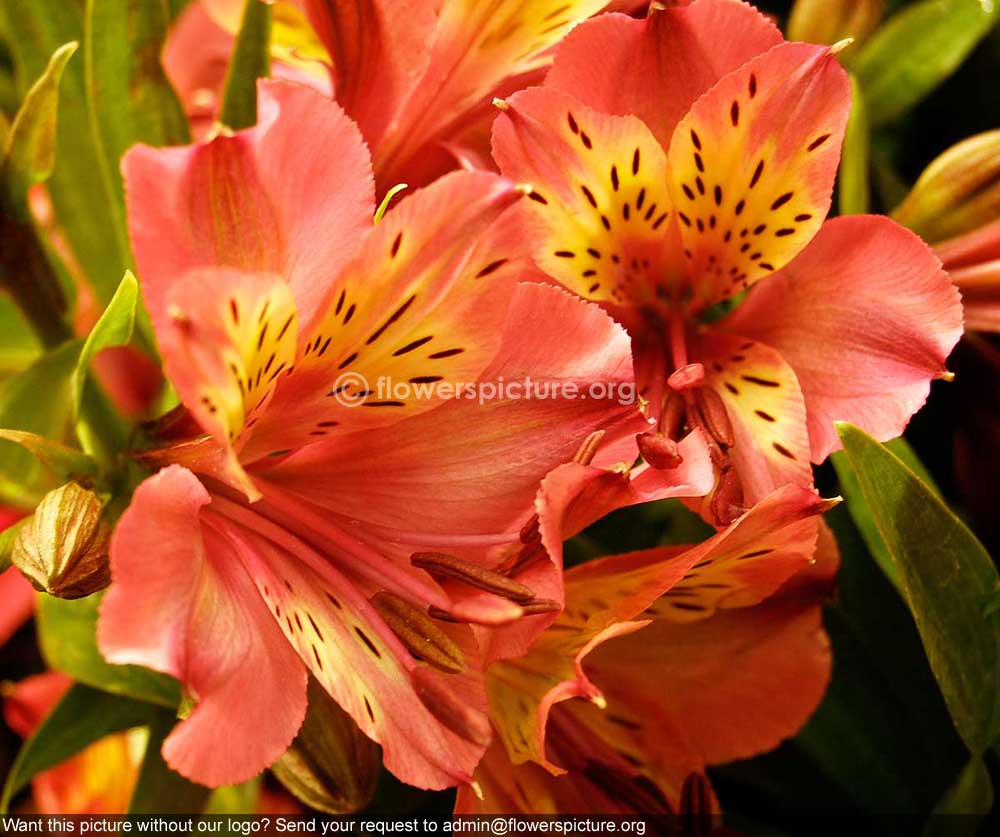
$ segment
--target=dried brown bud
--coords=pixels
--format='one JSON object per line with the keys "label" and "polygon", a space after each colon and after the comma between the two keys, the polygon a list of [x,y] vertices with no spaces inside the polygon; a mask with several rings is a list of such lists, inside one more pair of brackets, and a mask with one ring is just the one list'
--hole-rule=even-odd
{"label": "dried brown bud", "polygon": [[310,676],[308,691],[308,711],[299,732],[288,751],[271,767],[272,772],[290,792],[306,805],[316,810],[333,814],[352,813],[366,806],[373,796],[380,771],[380,756],[378,746],[366,736],[314,678]]}
{"label": "dried brown bud", "polygon": [[96,494],[73,481],[48,493],[19,532],[13,547],[12,561],[36,588],[59,598],[72,599],[85,597],[104,588],[110,583],[109,550],[110,528],[102,518],[102,502]]}

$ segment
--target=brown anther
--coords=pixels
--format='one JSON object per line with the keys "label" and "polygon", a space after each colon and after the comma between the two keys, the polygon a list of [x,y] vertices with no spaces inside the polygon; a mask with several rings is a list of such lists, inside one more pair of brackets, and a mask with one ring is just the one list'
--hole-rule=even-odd
{"label": "brown anther", "polygon": [[729,448],[735,444],[733,429],[726,407],[722,399],[716,391],[708,387],[702,387],[693,391],[693,398],[704,427],[709,434],[722,446]]}
{"label": "brown anther", "polygon": [[439,673],[425,666],[418,666],[410,673],[416,695],[433,716],[454,733],[466,740],[479,746],[487,746],[491,739],[491,729],[489,721],[486,716],[447,688]]}
{"label": "brown anther", "polygon": [[521,604],[533,600],[535,595],[530,588],[496,572],[469,561],[444,553],[424,552],[412,554],[411,559],[413,566],[426,570],[436,576],[454,579]]}
{"label": "brown anther", "polygon": [[727,526],[744,513],[745,509],[743,505],[744,499],[743,490],[735,469],[731,468],[721,472],[714,492],[711,498],[710,507],[717,526]]}
{"label": "brown anther", "polygon": [[522,543],[527,544],[535,540],[539,537],[539,518],[536,513],[527,521],[521,529],[519,534],[519,538]]}
{"label": "brown anther", "polygon": [[659,426],[662,433],[673,440],[679,438],[682,432],[686,413],[686,405],[683,397],[678,393],[668,389],[664,395],[663,404],[659,421]]}
{"label": "brown anther", "polygon": [[466,620],[458,618],[449,612],[437,606],[431,605],[428,609],[428,615],[433,619],[450,623],[464,623]]}
{"label": "brown anther", "polygon": [[427,614],[404,599],[387,592],[380,592],[371,598],[371,602],[387,625],[413,655],[445,672],[458,673],[466,669],[466,660],[462,651],[433,621]]}
{"label": "brown anther", "polygon": [[533,601],[523,604],[522,609],[525,615],[533,615],[545,613],[557,612],[562,609],[562,605],[557,601],[550,599],[537,599]]}
{"label": "brown anther", "polygon": [[683,461],[677,442],[656,431],[647,431],[636,436],[637,445],[643,458],[651,467],[661,470],[671,470],[677,468]]}
{"label": "brown anther", "polygon": [[699,363],[692,363],[681,367],[674,371],[669,377],[667,382],[669,387],[676,392],[683,392],[692,388],[701,386],[705,377],[705,372],[703,364]]}
{"label": "brown anther", "polygon": [[573,458],[572,462],[583,465],[588,465],[592,462],[595,455],[605,434],[605,430],[597,430],[588,435],[581,444]]}

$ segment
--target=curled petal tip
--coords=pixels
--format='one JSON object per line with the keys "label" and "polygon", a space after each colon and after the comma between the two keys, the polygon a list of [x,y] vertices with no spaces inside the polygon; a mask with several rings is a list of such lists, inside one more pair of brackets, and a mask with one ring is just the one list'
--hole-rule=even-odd
{"label": "curled petal tip", "polygon": [[519,193],[524,196],[529,196],[534,190],[533,184],[524,183],[520,183],[515,185],[515,190]]}
{"label": "curled petal tip", "polygon": [[937,375],[937,379],[949,382],[953,381],[955,378],[955,374],[949,370],[945,370]]}
{"label": "curled petal tip", "polygon": [[647,16],[650,16],[657,12],[664,11],[667,7],[662,3],[654,0],[650,4],[648,8]]}
{"label": "curled petal tip", "polygon": [[509,103],[504,99],[500,97],[494,97],[492,100],[492,104],[498,109],[502,111],[508,111],[510,107]]}
{"label": "curled petal tip", "polygon": [[469,784],[470,788],[475,795],[480,801],[484,800],[484,794],[481,785],[476,781],[471,781]]}
{"label": "curled petal tip", "polygon": [[837,55],[853,43],[855,39],[851,37],[847,37],[837,42],[830,46],[830,53],[833,55]]}
{"label": "curled petal tip", "polygon": [[594,695],[590,698],[591,702],[601,710],[605,710],[607,707],[607,702],[605,698],[602,694],[599,693]]}

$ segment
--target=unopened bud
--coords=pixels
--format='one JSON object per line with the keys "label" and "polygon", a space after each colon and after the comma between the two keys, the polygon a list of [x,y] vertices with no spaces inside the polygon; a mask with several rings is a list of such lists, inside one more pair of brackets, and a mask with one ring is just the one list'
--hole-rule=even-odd
{"label": "unopened bud", "polygon": [[884,14],[885,0],[796,0],[789,19],[788,30],[790,40],[831,45],[848,38],[854,39],[855,43],[860,42],[878,26]]}
{"label": "unopened bud", "polygon": [[288,751],[271,767],[272,772],[291,793],[310,808],[330,814],[351,814],[366,806],[373,796],[380,771],[380,757],[377,745],[364,734],[349,715],[334,701],[314,678],[309,677],[308,711],[299,732]]}
{"label": "unopened bud", "polygon": [[947,149],[925,169],[908,195],[891,214],[896,221],[909,228],[933,244],[972,231],[996,219],[1000,213],[1000,130],[993,130],[970,137]]}
{"label": "unopened bud", "polygon": [[97,495],[72,481],[50,492],[44,497],[31,518],[21,527],[13,547],[12,561],[36,588],[59,598],[72,599],[84,597],[105,588],[111,580],[108,555],[110,528],[102,518],[102,503]]}

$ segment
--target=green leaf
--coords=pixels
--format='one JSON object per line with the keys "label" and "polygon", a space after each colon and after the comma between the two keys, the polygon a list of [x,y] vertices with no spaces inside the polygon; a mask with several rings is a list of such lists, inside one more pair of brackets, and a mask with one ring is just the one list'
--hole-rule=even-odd
{"label": "green leaf", "polygon": [[840,215],[861,214],[869,212],[869,148],[870,142],[865,100],[857,80],[852,76],[851,80],[852,96],[852,106],[844,139],[841,163],[838,175],[838,207]]}
{"label": "green leaf", "polygon": [[156,146],[185,144],[189,139],[188,123],[179,101],[164,72],[160,59],[169,20],[169,8],[165,0],[87,0],[85,26],[85,80],[90,123],[105,189],[114,220],[113,232],[117,239],[123,268],[132,262],[125,221],[124,188],[119,172],[119,163],[126,150],[138,141]]}
{"label": "green leaf", "polygon": [[78,681],[103,690],[175,709],[180,701],[179,684],[173,678],[138,666],[109,664],[102,657],[96,643],[96,627],[100,594],[81,599],[65,600],[45,595],[39,595],[36,621],[42,654],[50,667],[68,674]]}
{"label": "green leaf", "polygon": [[76,42],[70,42],[57,49],[51,57],[44,72],[27,93],[10,129],[5,141],[2,173],[6,187],[16,202],[23,201],[29,187],[50,178],[55,166],[60,82],[66,65],[79,46]]}
{"label": "green leaf", "polygon": [[86,339],[84,343],[72,375],[72,400],[73,418],[78,420],[84,385],[91,360],[101,350],[109,347],[126,345],[131,340],[135,319],[135,314],[138,297],[138,284],[131,271],[126,271],[113,297]]}
{"label": "green leaf", "polygon": [[951,74],[995,24],[1000,14],[1000,4],[993,0],[923,0],[898,12],[866,42],[853,64],[868,105],[871,125],[879,126],[895,120],[920,101]]}
{"label": "green leaf", "polygon": [[[871,554],[879,566],[896,588],[902,592],[895,564],[892,559],[874,521],[873,515],[859,483],[858,479],[845,453],[841,451],[833,454],[831,458],[839,480],[841,493],[845,498],[847,507]],[[886,443],[885,447],[897,456],[930,488],[940,495],[940,492],[929,473],[904,438],[900,437]]]}
{"label": "green leaf", "polygon": [[983,615],[982,608],[997,584],[998,573],[985,549],[926,483],[898,457],[854,426],[839,423],[838,430],[848,460],[857,477],[859,489],[870,507],[874,525],[883,542],[900,590],[914,618],[931,667],[959,733],[973,754],[981,754],[996,737],[1000,704],[1000,633]]}
{"label": "green leaf", "polygon": [[145,815],[196,814],[201,812],[211,792],[209,788],[193,783],[169,768],[160,753],[163,741],[177,723],[177,719],[173,713],[158,709],[149,724],[149,737],[140,771],[129,805],[128,815]]}
{"label": "green leaf", "polygon": [[[84,60],[68,63],[62,79],[57,132],[58,153],[54,172],[47,183],[57,221],[69,245],[102,304],[110,298],[123,270],[130,265],[120,253],[115,232],[113,211],[109,204],[89,122],[84,85]],[[0,28],[13,65],[18,95],[23,98],[29,86],[43,71],[49,58],[56,49],[70,41],[83,41],[83,1],[53,2],[49,0],[20,0],[0,3]]]}
{"label": "green leaf", "polygon": [[222,787],[213,791],[204,810],[205,815],[245,815],[257,813],[261,788],[261,780],[259,776],[241,784]]}
{"label": "green leaf", "polygon": [[[936,806],[934,813],[940,815],[956,814],[969,815],[985,815],[991,811],[993,804],[993,788],[989,771],[980,756],[973,756],[960,773],[955,782],[948,790]],[[971,835],[977,831],[978,823],[971,819],[967,833]],[[925,833],[930,834],[940,832],[945,833],[943,829],[935,828],[933,821]],[[950,827],[946,833],[952,835],[957,833]]]}
{"label": "green leaf", "polygon": [[78,450],[33,433],[6,429],[0,429],[0,438],[17,444],[31,453],[34,457],[62,480],[90,477],[96,475],[96,464],[92,458]]}
{"label": "green leaf", "polygon": [[60,763],[106,735],[146,724],[155,708],[146,703],[105,693],[77,683],[68,692],[22,747],[7,777],[0,802],[0,812],[6,813],[12,798],[29,783],[35,775]]}
{"label": "green leaf", "polygon": [[[81,341],[71,341],[44,355],[21,374],[7,380],[0,387],[0,427],[28,432],[56,440],[65,438],[69,425],[71,396],[70,379],[81,349]],[[7,441],[0,441],[0,496],[11,502],[20,497],[20,504],[32,506],[46,488],[55,486],[41,481],[40,465],[27,451]]]}
{"label": "green leaf", "polygon": [[0,380],[22,371],[40,356],[41,350],[40,344],[23,314],[9,296],[0,296]]}
{"label": "green leaf", "polygon": [[256,79],[270,75],[271,7],[259,0],[245,0],[244,12],[224,84],[224,94],[220,122],[234,130],[239,130],[253,126],[257,119],[257,100]]}
{"label": "green leaf", "polygon": [[11,556],[14,542],[20,530],[26,522],[26,519],[22,519],[0,532],[0,572],[3,572],[11,566]]}

